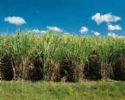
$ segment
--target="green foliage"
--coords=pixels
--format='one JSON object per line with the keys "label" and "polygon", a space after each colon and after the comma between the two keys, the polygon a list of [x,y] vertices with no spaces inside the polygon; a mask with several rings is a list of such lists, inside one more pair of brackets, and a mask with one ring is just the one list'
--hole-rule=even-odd
{"label": "green foliage", "polygon": [[46,59],[52,59],[56,62],[60,61],[61,60],[63,56],[65,56],[73,60],[74,61],[80,62],[80,63],[87,59],[91,52],[96,49],[99,53],[99,57],[101,58],[101,61],[105,61],[108,55],[112,52],[114,52],[122,49],[125,48],[125,39],[121,38],[97,37],[83,37],[68,35],[62,35],[58,33],[52,32],[47,33],[42,35],[37,35],[33,33],[24,33],[20,32],[15,35],[9,36],[0,35],[0,52],[4,53],[5,52],[11,53],[15,59],[16,60],[21,59],[24,57],[33,57],[42,53],[46,56]]}

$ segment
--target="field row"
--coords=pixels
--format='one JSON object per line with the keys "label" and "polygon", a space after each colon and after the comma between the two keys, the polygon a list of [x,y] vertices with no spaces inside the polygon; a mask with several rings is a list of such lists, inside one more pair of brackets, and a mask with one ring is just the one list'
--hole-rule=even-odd
{"label": "field row", "polygon": [[58,33],[53,32],[49,32],[45,34],[39,35],[38,35],[31,33],[23,33],[19,32],[15,35],[5,36],[0,35],[0,76],[1,80],[30,80],[35,81],[39,80],[54,81],[64,81],[73,82],[86,79],[89,80],[114,79],[112,80],[125,80],[125,39],[123,38],[100,37],[84,37],[68,35],[62,35]]}

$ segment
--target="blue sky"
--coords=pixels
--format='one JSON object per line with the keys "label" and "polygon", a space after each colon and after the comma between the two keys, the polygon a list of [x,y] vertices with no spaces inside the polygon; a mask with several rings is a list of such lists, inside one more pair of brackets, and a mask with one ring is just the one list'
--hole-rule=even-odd
{"label": "blue sky", "polygon": [[125,4],[125,0],[1,0],[0,3],[0,32],[3,33],[10,33],[14,32],[18,29],[23,30],[28,30],[38,32],[43,32],[47,30],[53,30],[62,32],[67,33],[87,34],[104,35],[124,35],[125,31]]}

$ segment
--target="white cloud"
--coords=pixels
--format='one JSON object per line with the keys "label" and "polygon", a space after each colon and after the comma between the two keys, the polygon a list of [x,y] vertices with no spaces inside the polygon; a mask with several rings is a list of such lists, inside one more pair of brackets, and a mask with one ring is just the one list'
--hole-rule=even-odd
{"label": "white cloud", "polygon": [[94,31],[91,32],[96,36],[99,36],[101,33]]}
{"label": "white cloud", "polygon": [[59,32],[63,32],[63,30],[55,26],[47,26],[47,29],[53,31]]}
{"label": "white cloud", "polygon": [[82,28],[81,26],[80,33],[82,34],[88,32],[89,30],[87,27],[83,26]]}
{"label": "white cloud", "polygon": [[64,32],[63,34],[67,35],[71,34],[69,32]]}
{"label": "white cloud", "polygon": [[100,13],[96,13],[93,17],[92,15],[92,20],[93,20],[98,24],[100,24],[104,22],[108,23],[112,22],[116,22],[122,19],[118,16],[115,16],[110,13],[109,13],[102,15]]}
{"label": "white cloud", "polygon": [[123,35],[117,35],[116,33],[110,32],[109,31],[108,36],[115,38],[125,38],[125,36]]}
{"label": "white cloud", "polygon": [[108,30],[111,31],[118,30],[122,30],[122,27],[118,25],[114,25],[114,26],[110,24],[108,24]]}
{"label": "white cloud", "polygon": [[26,24],[26,20],[25,22],[24,18],[15,16],[9,17],[11,16],[4,18],[4,21],[9,23],[12,24],[19,25]]}
{"label": "white cloud", "polygon": [[118,38],[125,38],[125,36],[121,35],[122,36],[118,36]]}
{"label": "white cloud", "polygon": [[44,30],[34,29],[33,30],[29,30],[28,32],[39,33],[46,33],[48,31]]}
{"label": "white cloud", "polygon": [[119,36],[115,33],[111,32],[110,32],[109,31],[108,36],[115,38]]}

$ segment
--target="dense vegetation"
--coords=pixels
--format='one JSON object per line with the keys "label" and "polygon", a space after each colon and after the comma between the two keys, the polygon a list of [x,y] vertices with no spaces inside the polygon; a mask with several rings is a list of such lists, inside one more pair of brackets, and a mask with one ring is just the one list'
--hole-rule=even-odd
{"label": "dense vegetation", "polygon": [[125,39],[123,38],[100,37],[88,36],[89,37],[78,36],[68,35],[64,35],[54,32],[50,32],[41,35],[30,33],[17,32],[17,34],[15,35],[8,35],[10,36],[2,35],[0,37],[0,76],[1,80],[30,80],[34,81],[38,80],[53,81],[64,81],[73,82],[85,79],[92,80],[110,79],[119,80],[125,80]]}
{"label": "dense vegetation", "polygon": [[124,100],[125,96],[125,83],[123,82],[107,82],[101,81],[97,82],[93,82],[75,83],[76,84],[70,83],[61,83],[43,82],[38,82],[34,83],[28,82],[22,82],[18,81],[14,82],[15,81],[9,82],[2,82],[4,81],[0,82],[0,100],[37,100],[74,100]]}

